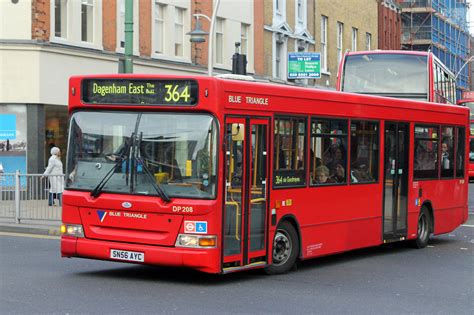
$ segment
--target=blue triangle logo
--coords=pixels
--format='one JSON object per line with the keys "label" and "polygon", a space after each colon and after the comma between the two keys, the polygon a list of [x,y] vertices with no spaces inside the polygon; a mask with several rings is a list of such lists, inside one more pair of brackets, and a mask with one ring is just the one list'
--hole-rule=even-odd
{"label": "blue triangle logo", "polygon": [[103,222],[107,214],[107,212],[103,210],[97,210],[97,212],[100,222]]}

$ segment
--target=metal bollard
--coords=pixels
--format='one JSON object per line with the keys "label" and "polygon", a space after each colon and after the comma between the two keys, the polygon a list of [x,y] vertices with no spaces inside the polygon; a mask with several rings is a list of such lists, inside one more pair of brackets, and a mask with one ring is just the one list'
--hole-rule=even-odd
{"label": "metal bollard", "polygon": [[20,174],[19,170],[16,170],[15,175],[15,219],[16,223],[20,224]]}

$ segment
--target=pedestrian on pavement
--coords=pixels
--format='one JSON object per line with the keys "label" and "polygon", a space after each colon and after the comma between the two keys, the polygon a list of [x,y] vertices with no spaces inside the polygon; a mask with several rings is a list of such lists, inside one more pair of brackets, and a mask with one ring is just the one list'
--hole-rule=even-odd
{"label": "pedestrian on pavement", "polygon": [[52,147],[50,153],[51,151],[51,157],[49,158],[48,165],[43,175],[47,175],[49,179],[50,186],[48,200],[48,205],[51,206],[54,204],[54,200],[57,199],[60,206],[62,202],[62,195],[64,188],[64,182],[63,165],[60,158],[61,152],[58,147]]}

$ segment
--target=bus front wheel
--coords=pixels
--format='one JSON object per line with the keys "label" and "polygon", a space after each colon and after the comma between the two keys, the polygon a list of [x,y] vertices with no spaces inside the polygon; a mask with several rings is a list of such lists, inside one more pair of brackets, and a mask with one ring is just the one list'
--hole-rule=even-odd
{"label": "bus front wheel", "polygon": [[416,240],[414,240],[413,244],[415,248],[419,248],[420,249],[426,247],[428,243],[430,235],[431,219],[431,218],[427,209],[423,206],[420,211],[418,222],[417,232],[417,236]]}
{"label": "bus front wheel", "polygon": [[283,221],[278,227],[273,241],[272,264],[264,269],[269,274],[279,274],[288,272],[294,265],[296,261],[298,255],[299,249],[298,237],[295,229],[292,224],[287,221]]}

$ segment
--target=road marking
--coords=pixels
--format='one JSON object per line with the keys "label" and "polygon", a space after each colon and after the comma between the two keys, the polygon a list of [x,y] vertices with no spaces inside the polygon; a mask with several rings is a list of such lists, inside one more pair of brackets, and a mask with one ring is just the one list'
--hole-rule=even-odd
{"label": "road marking", "polygon": [[467,227],[474,227],[474,225],[462,225],[460,226]]}
{"label": "road marking", "polygon": [[468,248],[459,248],[462,250],[468,250]]}
{"label": "road marking", "polygon": [[54,239],[58,240],[61,238],[58,236],[40,235],[31,234],[19,233],[4,232],[0,232],[0,235],[7,236],[27,237],[31,238],[50,239]]}

